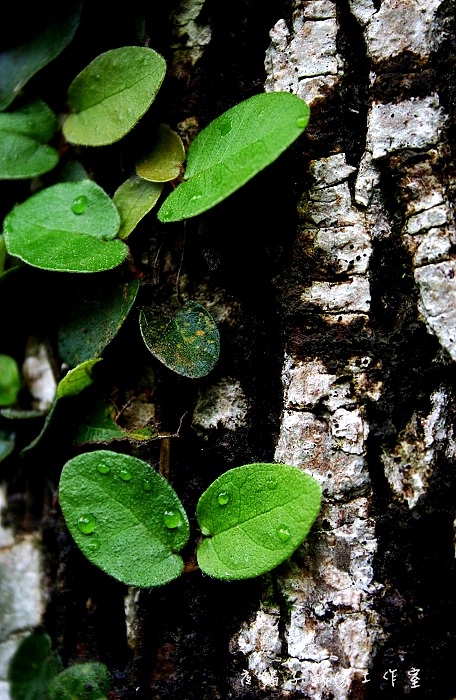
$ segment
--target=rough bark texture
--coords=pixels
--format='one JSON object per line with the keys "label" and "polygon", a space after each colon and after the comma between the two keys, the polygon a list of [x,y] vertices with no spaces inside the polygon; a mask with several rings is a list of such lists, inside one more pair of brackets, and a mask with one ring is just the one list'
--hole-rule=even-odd
{"label": "rough bark texture", "polygon": [[[260,580],[219,583],[193,570],[165,588],[129,591],[88,564],[76,549],[59,515],[56,494],[59,470],[72,451],[61,436],[61,449],[3,471],[9,498],[0,535],[0,678],[5,679],[8,659],[25,633],[41,623],[53,638],[66,664],[83,659],[100,659],[110,666],[116,698],[203,700],[297,698],[332,700],[409,697],[451,700],[456,694],[452,660],[456,646],[453,523],[455,519],[454,364],[456,357],[456,233],[454,223],[454,3],[449,0],[293,0],[286,2],[183,0],[147,13],[146,29],[151,45],[165,55],[170,71],[158,101],[160,118],[189,137],[228,107],[264,89],[294,91],[311,105],[312,117],[307,133],[278,161],[225,202],[193,222],[160,227],[152,220],[139,227],[132,246],[143,275],[142,299],[172,295],[180,266],[180,292],[205,304],[219,324],[223,343],[220,361],[210,376],[198,381],[181,378],[156,365],[141,345],[133,320],[115,349],[124,353],[125,385],[134,387],[149,367],[156,377],[152,399],[162,430],[174,431],[186,411],[179,437],[171,441],[170,479],[191,514],[203,489],[228,468],[255,461],[276,461],[300,466],[321,482],[325,505],[308,539],[289,561]],[[133,42],[130,27],[114,17],[102,27],[87,17],[79,43],[68,53],[68,79],[99,51]],[[112,194],[131,164],[129,156],[147,132],[147,121],[109,154],[83,154],[99,182]],[[161,447],[154,443],[133,452],[158,466]],[[190,560],[199,534],[193,520],[193,537],[185,556]],[[0,700],[9,700],[6,680],[0,681]]]}

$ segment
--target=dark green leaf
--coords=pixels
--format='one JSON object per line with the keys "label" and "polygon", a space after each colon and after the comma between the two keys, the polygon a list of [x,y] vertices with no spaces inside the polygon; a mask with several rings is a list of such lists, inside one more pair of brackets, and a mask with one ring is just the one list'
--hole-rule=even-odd
{"label": "dark green leaf", "polygon": [[258,576],[276,567],[291,555],[307,535],[320,509],[321,491],[319,484],[310,476],[296,467],[279,464],[260,464],[247,465],[230,470],[214,481],[201,497],[197,507],[197,517],[202,533],[207,536],[202,542],[197,552],[198,564],[203,572],[220,579],[240,579]]}
{"label": "dark green leaf", "polygon": [[54,114],[44,102],[37,100],[16,111],[0,113],[0,179],[20,179],[38,176],[54,168],[58,161],[58,154],[56,150],[46,144],[53,136],[56,126],[56,119]]}
{"label": "dark green leaf", "polygon": [[163,222],[177,221],[197,215],[212,207],[230,195],[278,157],[303,131],[309,120],[309,108],[298,96],[288,93],[277,92],[259,94],[235,106],[210,123],[193,141],[188,152],[185,179],[167,198],[158,212],[158,219]]}
{"label": "dark green leaf", "polygon": [[95,443],[108,444],[114,441],[123,440],[128,440],[136,442],[146,441],[157,437],[157,431],[147,427],[140,428],[129,430],[124,429],[118,426],[115,419],[117,411],[113,404],[103,399],[99,399],[92,402],[91,406],[87,413],[82,417],[81,423],[75,439],[75,444],[80,445]]}
{"label": "dark green leaf", "polygon": [[158,126],[152,150],[138,161],[136,165],[136,172],[138,176],[152,182],[164,182],[172,180],[179,176],[182,164],[185,159],[185,150],[180,136],[165,124]]}
{"label": "dark green leaf", "polygon": [[12,700],[44,700],[46,691],[50,682],[62,670],[62,663],[59,657],[51,648],[51,641],[48,635],[43,633],[33,633],[23,640],[12,658],[9,667],[8,676]]}
{"label": "dark green leaf", "polygon": [[135,228],[139,222],[155,205],[159,198],[163,188],[163,184],[155,182],[149,182],[137,176],[132,176],[127,180],[118,188],[113,197],[113,201],[119,212],[121,225],[118,236],[122,240],[128,237]]}
{"label": "dark green leaf", "polygon": [[188,540],[189,528],[187,517],[181,504],[170,484],[146,463],[133,457],[104,450],[81,454],[69,461],[63,468],[60,484],[60,502],[67,525],[78,546],[88,559],[113,577],[130,585],[148,587],[162,585],[182,574],[183,561],[175,552],[179,551]]}
{"label": "dark green leaf", "polygon": [[32,266],[48,270],[72,272],[95,272],[115,268],[125,259],[128,249],[123,242],[115,238],[120,226],[119,216],[113,203],[103,190],[91,180],[84,180],[77,183],[61,183],[43,190],[13,209],[4,221],[5,240],[8,252]]}
{"label": "dark green leaf", "polygon": [[104,279],[99,283],[90,279],[86,284],[82,284],[80,288],[69,301],[66,313],[59,328],[58,339],[58,346],[60,358],[70,366],[75,366],[87,360],[100,356],[105,348],[117,334],[131,309],[136,297],[139,287],[139,280],[134,280],[120,284],[116,278],[115,284]]}
{"label": "dark green leaf", "polygon": [[[28,6],[24,8],[28,16],[39,20],[35,25],[33,35],[23,41],[23,43],[0,54],[0,110],[6,109],[30,78],[58,55],[71,41],[79,24],[82,6],[82,0],[67,0],[63,2],[57,2],[49,4],[39,3],[35,10]],[[18,35],[24,37],[23,33],[18,32]]]}
{"label": "dark green leaf", "polygon": [[9,406],[15,404],[21,387],[21,380],[18,366],[15,360],[8,355],[0,354],[0,406]]}
{"label": "dark green leaf", "polygon": [[13,452],[15,445],[15,434],[0,429],[0,462],[3,460]]}
{"label": "dark green leaf", "polygon": [[142,336],[147,347],[152,354],[170,369],[184,376],[196,378],[206,375],[212,370],[218,360],[220,349],[220,341],[218,329],[212,317],[203,306],[196,302],[190,301],[174,315],[167,316],[163,313],[149,308],[142,309],[140,316],[140,327]]}
{"label": "dark green leaf", "polygon": [[86,662],[88,663],[75,664],[66,669],[53,679],[49,686],[47,693],[47,700],[106,700],[107,696],[110,691],[110,676],[108,670],[105,665],[97,662]]}
{"label": "dark green leaf", "polygon": [[145,47],[128,46],[111,50],[96,57],[74,80],[68,89],[68,100],[73,111],[68,117],[63,127],[63,132],[67,140],[71,143],[89,146],[98,146],[110,144],[120,139],[129,132],[148,109],[155,98],[165,75],[166,65],[162,56],[153,50]]}

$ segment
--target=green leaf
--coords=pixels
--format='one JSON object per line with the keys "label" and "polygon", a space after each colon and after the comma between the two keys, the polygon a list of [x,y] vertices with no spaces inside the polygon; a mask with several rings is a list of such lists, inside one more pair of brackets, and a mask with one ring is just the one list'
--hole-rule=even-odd
{"label": "green leaf", "polygon": [[187,168],[184,176],[185,180],[169,196],[162,205],[158,213],[159,221],[172,222],[198,215],[225,199],[278,157],[303,131],[309,120],[309,108],[298,96],[288,93],[276,92],[260,94],[242,102],[218,117],[199,133],[190,146],[187,157]]}
{"label": "green leaf", "polygon": [[83,165],[79,161],[75,160],[69,160],[63,167],[60,172],[59,177],[59,182],[79,182],[89,178],[88,174]]}
{"label": "green leaf", "polygon": [[0,234],[0,276],[5,270],[5,266],[6,262],[7,254],[6,246],[3,234]]}
{"label": "green leaf", "polygon": [[128,237],[135,228],[141,219],[154,207],[159,198],[163,188],[163,184],[155,182],[149,182],[137,176],[132,176],[127,180],[118,188],[113,197],[113,201],[117,208],[120,216],[121,225],[118,236],[122,240]]}
{"label": "green leaf", "polygon": [[146,180],[154,182],[164,182],[172,180],[179,176],[182,164],[185,159],[185,150],[180,136],[165,124],[158,126],[152,150],[146,155],[140,159],[136,165],[136,171],[137,175]]}
{"label": "green leaf", "polygon": [[183,561],[175,552],[179,551],[188,540],[189,528],[187,516],[176,494],[168,482],[151,468],[147,463],[133,457],[104,450],[81,454],[69,461],[63,468],[60,484],[60,502],[67,525],[78,546],[90,561],[115,578],[127,584],[142,587],[150,587],[162,585],[179,576],[183,569]]}
{"label": "green leaf", "polygon": [[120,225],[119,215],[114,205],[106,193],[90,179],[75,183],[60,183],[43,190],[34,195],[11,211],[4,220],[5,240],[8,252],[32,266],[47,270],[71,272],[95,272],[115,268],[125,259],[128,249],[122,241],[114,240]]}
{"label": "green leaf", "polygon": [[247,465],[230,470],[214,481],[200,498],[197,507],[197,519],[203,534],[207,536],[202,542],[197,552],[198,564],[204,573],[219,579],[240,579],[258,576],[276,567],[291,555],[307,535],[320,509],[321,491],[319,484],[310,476],[295,467],[279,464],[260,464]]}
{"label": "green leaf", "polygon": [[91,371],[94,365],[101,361],[101,357],[95,359],[87,360],[68,372],[64,378],[59,383],[57,387],[57,397],[60,398],[68,397],[78,395],[82,390],[91,385],[94,381],[92,377]]}
{"label": "green leaf", "polygon": [[[66,0],[66,2],[56,2],[49,4],[39,3],[34,11],[33,6],[27,8],[27,17],[37,20],[34,27],[35,33],[20,44],[0,54],[0,110],[6,109],[30,78],[58,55],[71,41],[79,24],[82,7],[81,0]],[[21,31],[17,35],[24,37],[25,33]]]}
{"label": "green leaf", "polygon": [[15,404],[21,387],[21,379],[18,366],[15,360],[8,355],[0,354],[0,406],[9,406]]}
{"label": "green leaf", "polygon": [[98,662],[86,662],[88,663],[75,664],[66,669],[53,679],[49,686],[47,693],[47,700],[106,700],[107,696],[110,691],[110,675],[105,665]]}
{"label": "green leaf", "polygon": [[110,144],[120,139],[130,131],[151,105],[162,83],[167,66],[161,55],[149,48],[130,46],[111,50],[96,57],[74,80],[68,89],[68,100],[74,113],[69,115],[63,127],[64,136],[71,143],[89,146],[98,146]]}
{"label": "green leaf", "polygon": [[82,418],[74,443],[80,445],[97,443],[108,444],[114,441],[127,440],[138,442],[147,441],[157,437],[157,432],[148,427],[138,428],[131,430],[127,430],[118,426],[115,419],[117,412],[114,404],[101,398],[92,402],[91,408],[88,411]]}
{"label": "green leaf", "polygon": [[34,177],[50,170],[57,164],[59,156],[56,150],[46,144],[53,136],[56,126],[56,119],[54,114],[44,102],[37,100],[14,112],[0,113],[0,179],[18,179]]}
{"label": "green leaf", "polygon": [[105,348],[117,334],[131,309],[135,300],[139,287],[139,280],[121,283],[116,276],[114,281],[103,279],[99,282],[95,280],[84,280],[79,289],[72,294],[58,332],[58,347],[60,358],[70,366],[75,366],[87,360],[100,356]]}
{"label": "green leaf", "polygon": [[13,451],[15,446],[15,434],[0,429],[0,462],[10,455]]}
{"label": "green leaf", "polygon": [[44,633],[32,633],[22,641],[10,662],[8,676],[12,700],[44,700],[46,691],[51,681],[62,669],[62,663],[58,655],[52,651],[51,639]]}
{"label": "green leaf", "polygon": [[189,301],[180,309],[176,315],[166,314],[162,311],[146,308],[142,309],[140,315],[140,328],[143,339],[150,352],[166,366],[181,375],[193,378],[204,376],[212,370],[218,360],[220,349],[220,341],[218,329],[212,317],[202,305],[193,301]]}

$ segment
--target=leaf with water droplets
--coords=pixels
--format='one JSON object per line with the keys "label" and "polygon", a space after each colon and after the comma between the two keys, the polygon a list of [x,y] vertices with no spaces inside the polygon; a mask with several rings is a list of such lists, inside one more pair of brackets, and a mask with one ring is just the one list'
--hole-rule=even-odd
{"label": "leaf with water droplets", "polygon": [[140,159],[136,165],[136,172],[138,176],[152,182],[164,182],[172,180],[179,176],[182,164],[185,159],[185,150],[180,136],[165,124],[158,126],[153,145],[152,150]]}
{"label": "leaf with water droplets", "polygon": [[128,46],[105,52],[96,57],[73,81],[68,90],[68,101],[72,110],[63,127],[64,136],[71,143],[88,146],[98,146],[110,144],[120,139],[130,131],[152,104],[164,78],[166,67],[163,57],[155,51],[146,47]]}
{"label": "leaf with water droplets", "polygon": [[15,111],[0,113],[0,179],[22,179],[38,176],[54,168],[59,158],[57,151],[46,143],[53,137],[56,126],[56,118],[51,109],[43,101],[37,100]]}
{"label": "leaf with water droplets", "polygon": [[[47,270],[70,272],[96,272],[111,269],[121,264],[127,255],[128,249],[123,242],[115,238],[120,226],[120,220],[116,208],[106,193],[90,179],[74,183],[60,183],[40,191],[12,210],[4,220],[5,243],[9,254],[17,257],[32,266]],[[85,196],[85,207],[80,212],[82,199]],[[77,205],[74,211],[75,201]]]}
{"label": "leaf with water droplets", "polygon": [[174,315],[169,314],[149,308],[142,309],[140,316],[140,328],[143,339],[150,352],[169,368],[182,375],[193,378],[204,376],[212,370],[218,359],[220,350],[220,342],[218,329],[212,317],[202,305],[193,301],[189,301]]}
{"label": "leaf with water droplets", "polygon": [[154,182],[148,182],[140,177],[136,176],[132,176],[127,180],[118,188],[113,197],[113,201],[118,210],[120,217],[121,225],[118,236],[122,240],[127,238],[144,216],[154,207],[158,200],[164,186],[160,183]]}
{"label": "leaf with water droplets", "polygon": [[256,174],[276,159],[303,131],[309,119],[309,108],[302,99],[290,93],[275,92],[256,95],[240,103],[217,118],[201,131],[192,143],[187,154],[187,166],[182,183],[171,193],[162,205],[158,213],[159,220],[163,222],[177,221],[197,215],[216,205],[242,186]]}
{"label": "leaf with water droplets", "polygon": [[[185,545],[189,536],[189,526],[186,514],[175,492],[167,481],[146,463],[136,458],[106,450],[101,450],[80,455],[72,459],[64,466],[60,482],[60,501],[63,513],[69,529],[78,546],[90,561],[115,578],[129,585],[144,587],[160,586],[179,576],[183,569],[183,560],[176,553]],[[96,522],[90,534],[83,534],[78,525],[79,517],[91,515]],[[100,464],[110,469],[104,473],[99,470]],[[144,487],[145,481],[150,487],[147,491]]]}
{"label": "leaf with water droplets", "polygon": [[73,38],[79,24],[82,7],[82,0],[67,0],[63,2],[28,3],[26,9],[22,3],[12,3],[8,6],[9,16],[8,23],[10,28],[16,25],[21,29],[15,34],[22,38],[22,43],[5,50],[0,55],[0,110],[4,110],[20,92],[22,88],[33,75],[61,53]]}
{"label": "leaf with water droplets", "polygon": [[41,632],[35,632],[26,637],[20,644],[9,663],[8,676],[12,700],[44,700],[46,691],[51,681],[62,669],[62,662],[57,653],[52,651],[52,645],[50,637],[46,634]]}
{"label": "leaf with water droplets", "polygon": [[110,675],[108,669],[104,664],[97,662],[85,662],[87,663],[74,664],[53,678],[47,690],[46,696],[46,700],[106,700],[110,690]]}
{"label": "leaf with water droplets", "polygon": [[134,303],[139,287],[139,280],[133,280],[124,283],[116,273],[108,273],[104,275],[74,280],[70,289],[69,297],[58,332],[58,347],[60,358],[70,366],[75,366],[89,359],[99,357],[110,342],[114,339],[127,317]]}
{"label": "leaf with water droplets", "polygon": [[319,484],[309,475],[295,467],[281,464],[267,464],[257,463],[243,466],[230,470],[214,481],[199,499],[196,518],[205,537],[197,551],[198,564],[204,573],[219,579],[240,579],[258,576],[276,567],[291,555],[306,537],[320,509],[321,491]]}

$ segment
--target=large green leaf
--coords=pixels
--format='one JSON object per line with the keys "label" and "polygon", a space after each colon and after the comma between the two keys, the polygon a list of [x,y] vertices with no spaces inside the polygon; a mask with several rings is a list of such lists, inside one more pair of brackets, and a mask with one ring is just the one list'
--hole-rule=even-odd
{"label": "large green leaf", "polygon": [[16,111],[0,113],[0,179],[17,179],[34,177],[52,169],[58,163],[58,152],[50,146],[46,145],[53,135],[56,127],[56,119],[54,114],[44,102],[37,100]]}
{"label": "large green leaf", "polygon": [[144,462],[133,457],[104,450],[81,454],[64,465],[60,482],[60,502],[67,525],[78,546],[89,560],[115,578],[130,585],[145,587],[159,586],[179,576],[183,569],[183,560],[176,554],[188,541],[189,529],[187,516],[176,494],[168,482]]}
{"label": "large green leaf", "polygon": [[122,241],[114,239],[119,229],[120,221],[116,208],[106,193],[91,180],[84,180],[76,183],[60,183],[43,190],[31,197],[11,211],[5,219],[4,228],[5,240],[8,252],[32,266],[48,270],[72,272],[95,272],[115,268],[125,259],[128,249]]}
{"label": "large green leaf", "polygon": [[10,662],[8,676],[12,700],[45,700],[45,694],[50,682],[62,669],[62,663],[58,655],[52,651],[51,640],[47,634],[38,632],[31,634],[22,641]]}
{"label": "large green leaf", "polygon": [[140,330],[145,343],[150,352],[169,368],[182,375],[193,378],[204,376],[212,370],[218,360],[220,349],[220,339],[218,329],[212,317],[202,305],[193,301],[189,301],[175,314],[166,314],[162,311],[146,308],[142,309],[140,315]]}
{"label": "large green leaf", "polygon": [[98,146],[110,144],[120,139],[129,132],[148,109],[155,98],[165,75],[166,65],[161,55],[149,48],[130,46],[111,50],[96,57],[74,80],[68,89],[68,100],[73,112],[68,117],[63,127],[63,132],[67,140],[71,143],[89,146]]}
{"label": "large green leaf", "polygon": [[203,534],[207,536],[202,542],[197,552],[198,564],[203,572],[220,579],[240,579],[254,577],[273,569],[289,557],[305,538],[320,509],[321,491],[319,484],[310,476],[295,467],[279,464],[250,464],[230,470],[214,481],[200,498],[197,508],[197,519]]}
{"label": "large green leaf", "polygon": [[29,5],[22,10],[21,22],[28,21],[29,27],[34,23],[32,34],[27,36],[22,27],[16,34],[23,38],[23,43],[0,53],[0,110],[6,109],[23,87],[34,74],[61,53],[72,39],[79,24],[82,6],[82,0],[65,0],[65,2],[37,3],[36,6]]}
{"label": "large green leaf", "polygon": [[163,222],[177,221],[197,215],[212,207],[230,195],[278,157],[303,131],[309,120],[309,108],[298,96],[288,93],[277,92],[260,94],[242,102],[218,117],[199,133],[190,146],[187,157],[187,167],[183,182],[172,192],[162,205],[157,217]]}
{"label": "large green leaf", "polygon": [[128,179],[118,188],[113,197],[113,201],[119,212],[121,225],[118,236],[122,240],[128,237],[135,228],[139,222],[155,205],[159,198],[163,188],[163,184],[158,182],[149,182],[142,178],[137,176],[133,176]]}
{"label": "large green leaf", "polygon": [[21,387],[21,379],[19,369],[15,359],[8,355],[0,354],[0,406],[9,406],[15,404]]}
{"label": "large green leaf", "polygon": [[46,696],[47,700],[106,700],[110,691],[110,675],[107,668],[104,664],[97,662],[86,662],[88,663],[75,664],[66,669],[54,678],[49,685]]}
{"label": "large green leaf", "polygon": [[84,280],[70,298],[58,332],[58,348],[61,359],[70,366],[75,366],[89,359],[99,357],[105,348],[117,334],[131,309],[136,297],[139,287],[139,280],[121,283],[117,277],[113,280],[106,280],[103,275],[99,283],[94,279]]}
{"label": "large green leaf", "polygon": [[164,182],[172,180],[179,176],[182,164],[185,159],[185,150],[180,136],[175,132],[166,124],[163,124],[158,127],[155,137],[152,150],[140,159],[136,165],[136,172],[140,177],[153,182]]}

